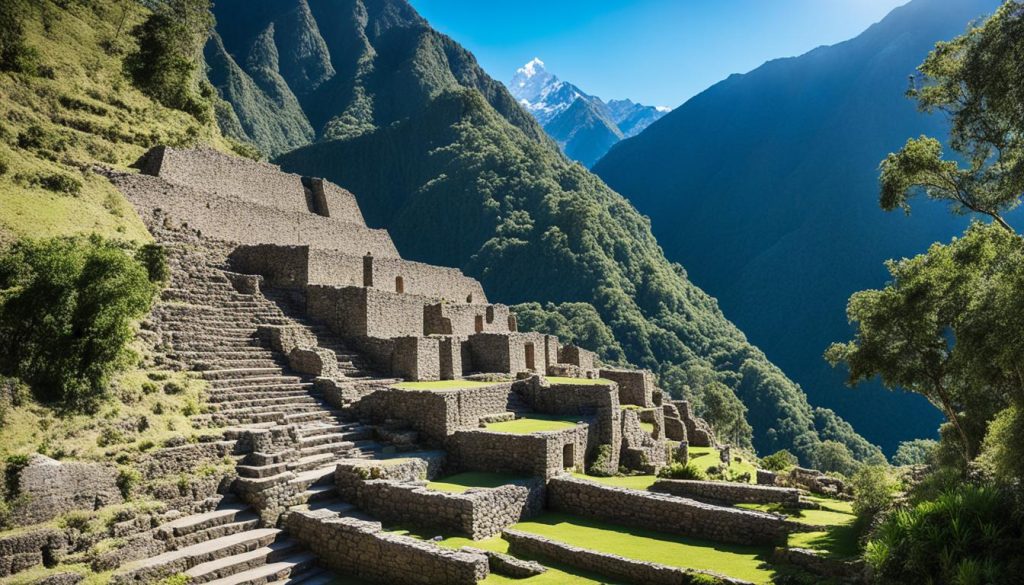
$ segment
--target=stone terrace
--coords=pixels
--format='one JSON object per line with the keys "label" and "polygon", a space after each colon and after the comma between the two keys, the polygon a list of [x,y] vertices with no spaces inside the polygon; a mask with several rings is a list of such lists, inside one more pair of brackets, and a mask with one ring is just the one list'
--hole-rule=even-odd
{"label": "stone terrace", "polygon": [[[475,548],[452,550],[392,530],[401,524],[478,539],[502,533],[518,550],[574,565],[569,557],[586,560],[581,567],[615,579],[680,583],[740,581],[523,537],[511,527],[551,509],[672,533],[692,534],[722,542],[781,543],[792,527],[779,516],[702,503],[688,497],[608,487],[569,476],[567,470],[610,474],[625,469],[651,474],[669,461],[668,440],[677,441],[684,459],[686,445],[714,445],[708,426],[690,414],[687,403],[666,401],[649,372],[602,368],[592,353],[544,334],[520,332],[507,306],[489,303],[479,282],[451,269],[402,260],[386,231],[367,228],[352,194],[320,179],[287,174],[273,166],[206,151],[160,147],[138,163],[143,172],[112,177],[168,253],[172,279],[142,331],[166,368],[195,371],[210,383],[206,407],[193,421],[221,432],[218,442],[158,450],[152,468],[162,473],[185,473],[201,459],[231,458],[233,471],[188,492],[164,494],[172,510],[126,528],[125,545],[93,562],[95,570],[113,570],[113,583],[153,583],[174,576],[218,584],[327,583],[337,574],[383,583],[477,583],[493,572],[520,578],[545,570],[543,566]],[[523,479],[457,493],[438,492],[429,482],[455,472],[510,472]],[[31,555],[53,535],[42,535],[21,545]]]}

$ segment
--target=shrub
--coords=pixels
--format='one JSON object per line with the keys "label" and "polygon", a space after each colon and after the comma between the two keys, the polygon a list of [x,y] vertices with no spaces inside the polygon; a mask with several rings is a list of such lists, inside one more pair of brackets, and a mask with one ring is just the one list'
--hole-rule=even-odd
{"label": "shrub", "polygon": [[67,529],[72,529],[87,534],[93,532],[96,528],[93,522],[93,514],[81,511],[71,511],[62,516],[58,521],[58,525],[62,528]]}
{"label": "shrub", "polygon": [[183,385],[179,383],[174,381],[170,381],[165,384],[163,388],[164,393],[168,395],[176,395],[183,394],[186,389]]}
{"label": "shrub", "polygon": [[879,465],[866,465],[853,474],[850,484],[854,494],[853,510],[860,520],[867,524],[871,522],[877,514],[889,508],[899,487],[898,483],[887,466]]}
{"label": "shrub", "polygon": [[657,475],[661,478],[670,479],[699,480],[703,480],[707,479],[707,475],[703,472],[692,462],[685,464],[675,462],[660,469]]}
{"label": "shrub", "polygon": [[19,492],[19,480],[21,472],[29,464],[29,459],[27,455],[9,455],[4,462],[3,474],[4,476],[4,496],[9,500],[15,498]]}
{"label": "shrub", "polygon": [[121,443],[125,441],[125,436],[121,431],[113,427],[108,427],[102,430],[97,438],[96,442],[99,447],[105,447]]}
{"label": "shrub", "polygon": [[142,393],[147,395],[152,394],[158,391],[158,387],[155,383],[151,382],[144,382],[141,386]]}
{"label": "shrub", "polygon": [[[1014,583],[1016,578],[1024,572],[1024,556],[1019,554],[1024,542],[1024,525],[1009,496],[993,488],[962,484],[932,500],[922,502],[911,508],[898,510],[887,516],[866,545],[865,559],[873,567],[879,583],[966,583],[993,584]],[[963,582],[960,577],[972,577]]]}
{"label": "shrub", "polygon": [[25,41],[24,22],[27,15],[28,3],[24,0],[3,0],[0,4],[0,70],[34,74],[39,71],[39,53],[33,48],[28,46]]}
{"label": "shrub", "polygon": [[797,457],[784,449],[765,457],[761,461],[761,467],[766,470],[773,471],[784,471],[796,466],[799,463]]}
{"label": "shrub", "polygon": [[[157,244],[144,244],[138,251],[136,256],[146,269],[151,282],[166,283],[170,277],[170,272],[166,257],[166,253],[163,247]],[[153,377],[152,372],[149,377],[154,380],[161,379],[165,379],[166,375],[162,378]]]}
{"label": "shrub", "polygon": [[80,194],[83,185],[81,181],[69,175],[61,173],[52,173],[39,175],[33,181],[45,189],[53,192],[66,194],[76,196]]}
{"label": "shrub", "polygon": [[26,149],[38,149],[54,151],[61,151],[65,149],[67,145],[66,141],[61,135],[56,132],[50,131],[39,125],[34,124],[19,133],[17,143],[19,148]]}
{"label": "shrub", "polygon": [[89,409],[104,394],[111,377],[121,366],[129,364],[132,354],[128,348],[135,321],[147,312],[157,288],[149,279],[145,268],[135,257],[131,249],[109,240],[94,236],[18,241],[0,255],[0,371],[20,378],[29,384],[38,399],[72,409]]}
{"label": "shrub", "polygon": [[1024,481],[1024,413],[1015,405],[1000,412],[991,422],[984,440],[978,462],[999,481]]}
{"label": "shrub", "polygon": [[614,475],[614,470],[611,465],[612,447],[610,444],[600,444],[595,449],[595,454],[588,472],[591,476],[604,477]]}
{"label": "shrub", "polygon": [[116,484],[122,496],[126,500],[130,498],[134,490],[142,479],[142,474],[134,468],[129,466],[123,466],[119,468]]}

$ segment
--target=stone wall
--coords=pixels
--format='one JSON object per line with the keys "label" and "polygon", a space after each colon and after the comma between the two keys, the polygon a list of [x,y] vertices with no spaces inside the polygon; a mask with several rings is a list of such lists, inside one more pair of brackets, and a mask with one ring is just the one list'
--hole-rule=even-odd
{"label": "stone wall", "polygon": [[510,325],[510,309],[504,305],[479,304],[475,302],[470,304],[450,303],[437,303],[429,305],[425,311],[425,329],[428,334],[452,334],[465,337],[477,333],[507,333],[512,332]]}
{"label": "stone wall", "polygon": [[594,370],[596,359],[595,353],[572,344],[569,344],[562,347],[557,350],[557,362],[576,366],[582,370]]}
{"label": "stone wall", "polygon": [[348,517],[339,517],[326,510],[313,511],[297,511],[290,514],[286,526],[290,535],[309,549],[330,569],[346,575],[383,583],[474,585],[489,576],[488,558],[483,555],[446,549],[431,542],[385,532],[380,523],[360,520]]}
{"label": "stone wall", "polygon": [[436,479],[444,469],[447,459],[444,451],[432,451],[428,452],[418,452],[413,456],[384,459],[339,459],[335,472],[335,485],[340,498],[346,501],[354,501],[360,487],[365,481],[374,479],[393,480],[403,482],[415,482]]}
{"label": "stone wall", "polygon": [[448,441],[450,463],[456,471],[482,471],[520,473],[541,477],[550,478],[562,473],[568,468],[583,468],[588,444],[588,424],[579,424],[574,428],[559,431],[541,432],[526,435],[494,432],[482,430],[456,432]]}
{"label": "stone wall", "polygon": [[669,566],[631,559],[616,555],[577,547],[529,533],[516,530],[504,530],[503,537],[509,544],[509,553],[529,557],[539,557],[625,583],[641,583],[645,585],[745,585],[749,582],[722,576],[713,573]]}
{"label": "stone wall", "polygon": [[659,479],[648,489],[651,491],[665,493],[676,496],[691,498],[712,503],[734,504],[739,503],[779,503],[794,504],[798,502],[800,494],[799,490],[794,489],[729,482]]}
{"label": "stone wall", "polygon": [[73,510],[96,510],[104,506],[121,503],[122,496],[116,484],[116,469],[110,466],[83,462],[60,462],[38,454],[31,457],[28,465],[19,473],[17,481],[17,497],[11,511],[14,524],[27,525],[46,521]]}
{"label": "stone wall", "polygon": [[0,537],[0,578],[23,571],[46,562],[51,562],[61,558],[69,544],[68,539],[64,532],[55,528],[47,528],[18,532],[8,536]]}
{"label": "stone wall", "polygon": [[516,373],[525,371],[546,372],[548,365],[545,349],[548,336],[538,333],[511,332],[507,333],[474,333],[466,340],[470,351],[472,371],[483,372]]}
{"label": "stone wall", "polygon": [[157,177],[127,174],[114,177],[112,181],[133,205],[144,221],[188,226],[199,231],[203,236],[243,244],[273,243],[288,246],[306,245],[331,249],[358,250],[362,253],[370,252],[377,257],[399,257],[398,252],[386,230],[379,230],[315,214],[283,210],[250,202],[201,193],[180,185],[170,184]]}
{"label": "stone wall", "polygon": [[663,466],[667,463],[667,454],[664,442],[655,438],[661,432],[655,421],[654,437],[640,426],[640,418],[637,410],[622,410],[622,437],[620,459],[620,464],[630,469],[637,470],[650,474],[656,473]]}
{"label": "stone wall", "polygon": [[550,480],[548,484],[548,507],[554,510],[598,519],[628,526],[679,534],[730,543],[753,545],[780,545],[785,544],[790,527],[784,518],[766,513],[716,506],[678,497],[608,486],[563,475]]}
{"label": "stone wall", "polygon": [[676,408],[683,423],[686,429],[687,440],[690,446],[697,447],[712,447],[717,445],[713,432],[709,424],[701,418],[695,416],[692,412],[689,402],[684,400],[673,400],[672,403]]}
{"label": "stone wall", "polygon": [[357,225],[366,226],[354,196],[346,190],[318,179],[304,180],[301,176],[281,171],[276,165],[224,154],[211,149],[195,149],[181,150],[159,145],[146,154],[142,162],[142,172],[156,176],[168,182],[222,197],[242,200],[289,211],[318,214],[327,217],[334,217]]}
{"label": "stone wall", "polygon": [[267,284],[272,287],[291,289],[302,289],[309,281],[309,246],[288,246],[271,244],[240,245],[229,254],[229,262],[232,268],[238,272],[263,276]]}
{"label": "stone wall", "polygon": [[588,463],[592,463],[597,455],[596,451],[600,445],[608,445],[603,462],[603,471],[613,473],[618,472],[622,439],[621,426],[621,411],[618,399],[618,392],[614,384],[603,385],[597,384],[552,384],[538,376],[516,382],[514,389],[534,411],[545,414],[558,415],[578,415],[589,420],[588,444],[586,458]]}
{"label": "stone wall", "polygon": [[[383,258],[372,257],[369,261],[372,271],[372,286],[387,291],[397,292],[399,277],[405,293],[443,299],[457,305],[471,302],[476,304],[487,303],[487,299],[481,284],[476,280],[466,276],[456,268],[443,267],[393,258]],[[348,261],[343,258],[343,254],[332,250],[316,250],[311,255],[311,283],[335,284],[334,280],[346,278],[340,272]],[[508,312],[506,307],[505,312],[506,326]]]}
{"label": "stone wall", "polygon": [[655,407],[653,394],[655,386],[653,374],[646,370],[635,370],[601,369],[598,374],[602,378],[614,381],[618,384],[619,398],[621,404],[637,405],[646,408]]}
{"label": "stone wall", "polygon": [[476,539],[489,538],[511,525],[539,514],[544,504],[544,483],[539,480],[533,480],[523,485],[506,485],[495,488],[472,489],[462,493],[451,493],[428,489],[424,483],[406,483],[390,480],[367,480],[358,485],[353,503],[379,520],[433,530],[443,533],[456,533]]}
{"label": "stone wall", "polygon": [[429,299],[415,295],[399,294],[361,287],[336,287],[317,285],[310,285],[307,289],[307,312],[311,317],[324,323],[336,333],[346,338],[371,337],[386,339],[399,337],[423,335],[423,310]]}
{"label": "stone wall", "polygon": [[481,417],[508,412],[512,383],[497,383],[492,386],[446,390],[416,390],[388,388],[378,391],[362,399],[359,404],[360,415],[373,420],[399,420],[416,430],[425,438],[435,443],[441,444],[451,435],[460,430],[473,429],[479,427]]}

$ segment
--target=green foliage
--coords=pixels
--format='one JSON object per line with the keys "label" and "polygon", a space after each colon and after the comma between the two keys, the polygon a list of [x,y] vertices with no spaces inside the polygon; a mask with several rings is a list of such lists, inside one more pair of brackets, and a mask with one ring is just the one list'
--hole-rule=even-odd
{"label": "green foliage", "polygon": [[963,484],[943,494],[933,501],[922,502],[911,508],[897,510],[886,517],[866,546],[865,558],[875,571],[876,578],[881,584],[934,583],[997,585],[1016,583],[1024,570],[1024,557],[1020,553],[1024,544],[1024,524],[1008,496],[992,488]]}
{"label": "green foliage", "polygon": [[600,444],[595,448],[595,452],[590,466],[587,471],[587,474],[598,477],[607,477],[613,475],[616,471],[611,463],[613,452],[613,447],[609,444]]}
{"label": "green foliage", "polygon": [[121,466],[118,470],[116,484],[123,498],[126,500],[130,499],[139,483],[142,481],[142,474],[135,468],[128,466]]}
{"label": "green foliage", "polygon": [[917,439],[900,443],[892,461],[894,465],[898,466],[917,465],[925,465],[933,462],[938,448],[938,442],[930,439]]}
{"label": "green foliage", "polygon": [[893,475],[887,465],[864,465],[851,476],[850,485],[854,491],[853,511],[865,525],[870,523],[876,515],[888,509],[892,504],[896,493],[899,488],[899,483]]}
{"label": "green foliage", "polygon": [[24,455],[11,455],[6,458],[3,467],[4,482],[3,486],[4,490],[4,498],[9,500],[15,498],[19,493],[19,483],[20,475],[23,469],[28,466],[29,460],[28,456]]}
{"label": "green foliage", "polygon": [[706,480],[707,476],[705,472],[701,470],[697,464],[693,462],[689,462],[685,464],[678,462],[673,462],[659,470],[657,475],[661,478],[671,479],[692,480]]}
{"label": "green foliage", "polygon": [[995,416],[988,428],[978,460],[981,465],[998,480],[1011,482],[1015,481],[1019,482],[1024,481],[1024,410],[1015,405],[1004,410]]}
{"label": "green foliage", "polygon": [[90,238],[56,238],[44,240],[20,240],[0,255],[0,369],[26,381],[40,400],[57,403],[69,409],[89,408],[103,394],[112,375],[119,367],[128,363],[131,355],[127,345],[133,337],[134,322],[148,311],[157,287],[149,280],[146,267],[134,257],[134,250],[116,242],[95,236]]}
{"label": "green foliage", "polygon": [[847,447],[842,443],[835,441],[824,441],[817,448],[812,459],[812,465],[817,469],[827,472],[835,472],[847,476],[851,475],[860,468],[860,464],[852,455]]}
{"label": "green foliage", "polygon": [[923,136],[909,141],[899,153],[890,154],[881,164],[881,205],[886,210],[900,208],[909,212],[909,199],[921,191],[930,198],[949,202],[953,212],[959,214],[976,213],[989,216],[1004,228],[1011,229],[1001,216],[1018,205],[1024,189],[1024,90],[1024,74],[1015,63],[1024,53],[1024,2],[1008,0],[991,18],[951,41],[939,43],[919,67],[920,77],[909,93],[925,112],[943,111],[952,121],[950,144],[967,166],[942,159],[942,147],[937,140]]}
{"label": "green foliage", "polygon": [[717,437],[739,447],[751,448],[752,429],[746,420],[747,409],[743,404],[729,388],[720,382],[714,382],[704,387],[702,396],[701,407],[696,413],[706,420],[713,428]]}
{"label": "green foliage", "polygon": [[878,375],[889,388],[904,388],[924,396],[941,408],[957,434],[965,462],[973,458],[984,435],[986,422],[1011,401],[1024,404],[1024,374],[1018,366],[1024,362],[1024,345],[1018,341],[1024,322],[1024,240],[998,227],[977,223],[948,245],[934,244],[927,253],[914,258],[886,263],[892,278],[884,289],[856,292],[849,301],[848,318],[858,326],[855,341],[830,346],[825,356],[833,365],[844,361],[849,369],[849,380],[852,384]]}
{"label": "green foliage", "polygon": [[212,88],[199,82],[198,76],[202,48],[214,26],[210,0],[158,0],[150,16],[131,32],[138,42],[138,50],[125,59],[126,70],[140,90],[165,106],[187,112],[200,121],[207,121],[211,116]]}
{"label": "green foliage", "polygon": [[572,344],[593,351],[607,364],[616,365],[626,365],[624,351],[612,332],[591,304],[582,302],[557,304],[532,302],[516,305],[511,308],[516,315],[519,329],[523,331],[536,331],[558,336],[561,343]]}
{"label": "green foliage", "polygon": [[33,74],[38,71],[39,52],[28,45],[25,36],[24,25],[30,5],[27,0],[4,0],[0,5],[0,71],[9,71]]}
{"label": "green foliage", "polygon": [[761,459],[761,468],[771,471],[784,471],[790,469],[798,464],[798,458],[788,451],[783,449],[776,452]]}

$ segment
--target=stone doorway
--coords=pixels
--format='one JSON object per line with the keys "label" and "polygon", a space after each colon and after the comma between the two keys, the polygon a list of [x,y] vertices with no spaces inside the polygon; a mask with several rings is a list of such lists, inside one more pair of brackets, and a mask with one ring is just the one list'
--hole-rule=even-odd
{"label": "stone doorway", "polygon": [[483,320],[483,316],[478,314],[475,318],[475,333],[479,333],[483,332],[484,325]]}
{"label": "stone doorway", "polygon": [[575,446],[573,443],[569,443],[563,446],[563,468],[570,469],[575,467]]}
{"label": "stone doorway", "polygon": [[525,353],[526,369],[531,371],[535,370],[535,346],[533,342],[525,344]]}

